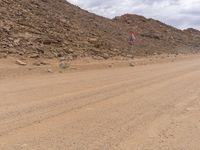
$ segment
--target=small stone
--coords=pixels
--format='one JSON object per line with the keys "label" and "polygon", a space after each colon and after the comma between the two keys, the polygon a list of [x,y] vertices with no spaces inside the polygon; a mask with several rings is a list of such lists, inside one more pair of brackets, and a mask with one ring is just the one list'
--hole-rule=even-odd
{"label": "small stone", "polygon": [[135,65],[132,61],[130,64],[129,62],[129,66],[134,67],[135,67]]}
{"label": "small stone", "polygon": [[74,51],[71,47],[68,51],[68,52],[73,53]]}
{"label": "small stone", "polygon": [[98,40],[97,38],[88,38],[88,41],[92,43],[95,42],[99,41]]}
{"label": "small stone", "polygon": [[14,42],[15,45],[19,45],[20,41],[20,39],[15,39]]}
{"label": "small stone", "polygon": [[61,58],[59,57],[63,57],[63,54],[62,53],[58,53],[57,56],[57,57]]}
{"label": "small stone", "polygon": [[65,59],[71,61],[73,60],[73,56],[69,56]]}
{"label": "small stone", "polygon": [[3,54],[3,58],[7,58],[8,56],[8,54]]}
{"label": "small stone", "polygon": [[49,63],[43,60],[40,60],[40,64],[43,65],[48,65]]}
{"label": "small stone", "polygon": [[13,44],[10,43],[9,45],[8,43],[8,47],[13,47]]}
{"label": "small stone", "polygon": [[5,54],[0,54],[0,58],[7,58],[8,55],[4,53]]}
{"label": "small stone", "polygon": [[16,64],[24,66],[28,64],[20,60],[16,60]]}
{"label": "small stone", "polygon": [[61,62],[59,65],[60,68],[63,69],[69,68],[69,65],[65,62]]}
{"label": "small stone", "polygon": [[131,55],[127,55],[128,58],[133,58],[135,56]]}
{"label": "small stone", "polygon": [[36,66],[40,66],[42,64],[38,61],[36,62],[34,62],[33,65]]}
{"label": "small stone", "polygon": [[40,56],[37,54],[33,54],[29,57],[32,58],[38,58]]}
{"label": "small stone", "polygon": [[108,67],[111,68],[114,66],[111,64],[109,64]]}
{"label": "small stone", "polygon": [[64,57],[60,57],[59,60],[62,61],[66,61],[66,58]]}
{"label": "small stone", "polygon": [[48,74],[49,73],[53,73],[52,69],[47,69]]}
{"label": "small stone", "polygon": [[109,55],[105,53],[104,52],[102,56],[104,59],[108,59],[109,57]]}

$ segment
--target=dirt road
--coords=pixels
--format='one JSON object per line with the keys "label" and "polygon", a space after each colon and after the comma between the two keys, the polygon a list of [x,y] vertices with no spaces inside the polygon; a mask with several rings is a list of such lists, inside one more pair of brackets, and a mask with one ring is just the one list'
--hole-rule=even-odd
{"label": "dirt road", "polygon": [[200,150],[200,59],[189,60],[171,63],[149,65],[143,66],[133,67],[113,68],[101,70],[90,70],[79,72],[60,74],[51,74],[1,79],[0,82],[0,150],[110,150],[114,149],[119,150]]}

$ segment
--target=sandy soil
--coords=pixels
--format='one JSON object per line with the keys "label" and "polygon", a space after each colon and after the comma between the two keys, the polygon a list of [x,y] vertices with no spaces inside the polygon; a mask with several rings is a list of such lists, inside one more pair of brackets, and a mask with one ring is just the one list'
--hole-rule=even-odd
{"label": "sandy soil", "polygon": [[[24,67],[13,65],[12,61],[1,60],[0,71],[1,69],[0,88],[0,149],[3,150],[113,150],[198,150],[200,141],[200,62],[199,57],[195,57],[179,60],[167,62],[131,67],[127,65],[123,67],[107,67],[103,69],[90,69],[53,73],[41,72],[47,68],[34,69],[29,69],[30,72],[24,70],[31,66]],[[21,70],[22,74],[18,73],[11,76],[14,71]]]}

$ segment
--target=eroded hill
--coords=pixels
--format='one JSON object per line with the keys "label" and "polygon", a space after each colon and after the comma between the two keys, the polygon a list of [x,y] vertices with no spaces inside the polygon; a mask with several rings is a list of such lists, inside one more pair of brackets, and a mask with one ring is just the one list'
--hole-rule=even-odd
{"label": "eroded hill", "polygon": [[[104,18],[88,12],[63,0],[0,0],[0,57],[4,57],[8,55],[17,56],[30,57],[34,58],[41,57],[49,58],[58,57],[65,57],[70,60],[85,57],[102,58],[107,59],[111,57],[120,56],[127,57],[138,55],[151,55],[157,53],[183,53],[195,52],[200,49],[200,36],[194,36],[193,32],[182,31],[152,19],[147,19],[143,17],[135,15],[126,15],[112,19]],[[129,34],[132,31],[137,31],[137,42],[135,46],[131,46],[128,42]]]}

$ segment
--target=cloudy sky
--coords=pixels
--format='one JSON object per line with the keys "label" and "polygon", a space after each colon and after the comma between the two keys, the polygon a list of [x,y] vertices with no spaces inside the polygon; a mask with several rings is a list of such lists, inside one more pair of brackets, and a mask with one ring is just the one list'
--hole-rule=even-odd
{"label": "cloudy sky", "polygon": [[198,29],[200,29],[200,0],[67,0],[70,2],[81,7],[82,8],[95,13],[106,17],[113,18],[114,16],[118,16],[126,13],[130,13],[142,15],[148,18],[152,18],[157,19],[168,24],[175,26],[179,28],[185,28],[192,27]]}

